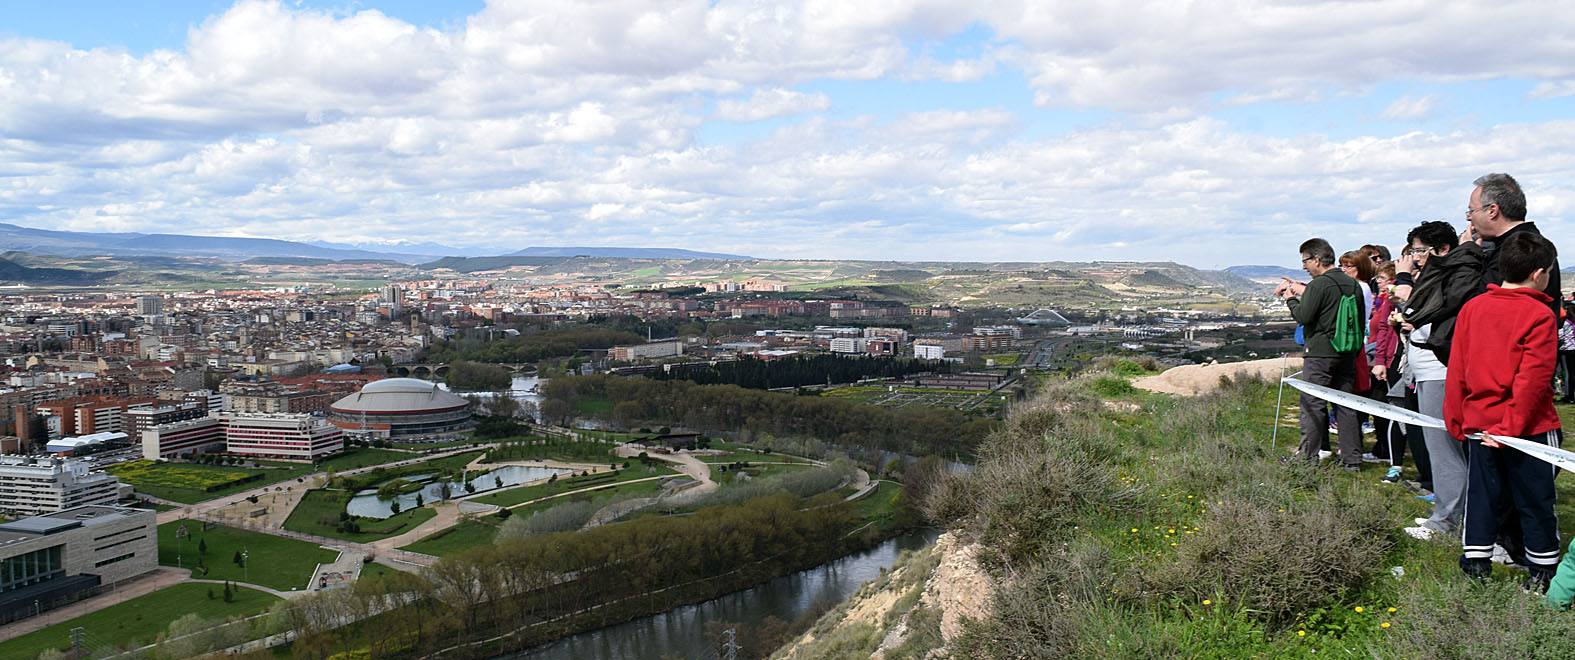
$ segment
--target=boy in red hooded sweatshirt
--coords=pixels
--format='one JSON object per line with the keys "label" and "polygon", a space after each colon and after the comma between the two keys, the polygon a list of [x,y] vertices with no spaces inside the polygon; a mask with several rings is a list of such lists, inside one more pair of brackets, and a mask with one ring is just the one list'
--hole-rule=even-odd
{"label": "boy in red hooded sweatshirt", "polygon": [[[1511,236],[1500,245],[1498,259],[1505,284],[1488,286],[1488,291],[1464,304],[1457,321],[1445,387],[1444,417],[1448,431],[1458,440],[1475,433],[1511,437],[1558,446],[1560,421],[1554,408],[1551,382],[1557,358],[1556,325],[1545,289],[1556,254],[1554,246],[1542,236],[1527,232]],[[1470,577],[1487,577],[1499,523],[1497,514],[1505,497],[1512,501],[1519,513],[1528,566],[1527,589],[1544,593],[1559,561],[1558,527],[1554,509],[1554,479],[1556,467],[1485,437],[1468,440],[1468,475],[1461,567]]]}

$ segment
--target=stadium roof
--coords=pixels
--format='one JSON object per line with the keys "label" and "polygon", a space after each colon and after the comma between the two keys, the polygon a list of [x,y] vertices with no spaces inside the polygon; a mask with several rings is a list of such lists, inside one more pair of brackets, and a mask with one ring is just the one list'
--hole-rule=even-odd
{"label": "stadium roof", "polygon": [[342,398],[332,405],[333,410],[343,413],[388,413],[435,412],[459,409],[469,405],[469,401],[443,389],[435,382],[411,378],[392,378],[372,382],[362,387],[360,391]]}

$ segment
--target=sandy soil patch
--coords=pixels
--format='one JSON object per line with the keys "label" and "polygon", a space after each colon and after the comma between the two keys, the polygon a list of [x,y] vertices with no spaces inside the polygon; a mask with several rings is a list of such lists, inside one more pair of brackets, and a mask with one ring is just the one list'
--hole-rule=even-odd
{"label": "sandy soil patch", "polygon": [[1223,364],[1187,365],[1175,367],[1155,376],[1144,377],[1134,380],[1133,385],[1149,391],[1186,396],[1194,396],[1211,392],[1218,386],[1220,377],[1257,376],[1272,382],[1289,372],[1299,370],[1302,364],[1301,357],[1267,359]]}

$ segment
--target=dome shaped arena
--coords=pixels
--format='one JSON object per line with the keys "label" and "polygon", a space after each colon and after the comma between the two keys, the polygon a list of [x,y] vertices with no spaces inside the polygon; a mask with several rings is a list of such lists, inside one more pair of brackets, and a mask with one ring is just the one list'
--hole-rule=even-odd
{"label": "dome shaped arena", "polygon": [[443,389],[435,382],[411,378],[390,378],[369,383],[356,393],[343,397],[331,405],[328,415],[329,421],[349,434],[372,439],[386,439],[404,441],[439,441],[456,437],[472,428],[469,401]]}

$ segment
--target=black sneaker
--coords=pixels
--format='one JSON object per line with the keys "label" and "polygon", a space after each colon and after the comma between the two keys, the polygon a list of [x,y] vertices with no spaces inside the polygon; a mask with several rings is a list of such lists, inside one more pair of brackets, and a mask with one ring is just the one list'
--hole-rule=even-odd
{"label": "black sneaker", "polygon": [[1350,473],[1359,473],[1361,468],[1360,467],[1360,463],[1356,465],[1346,465],[1342,468],[1345,472]]}
{"label": "black sneaker", "polygon": [[1492,567],[1492,563],[1487,559],[1468,558],[1462,555],[1459,562],[1461,569],[1468,577],[1479,581],[1487,579],[1491,575]]}
{"label": "black sneaker", "polygon": [[1523,590],[1531,594],[1540,596],[1545,595],[1550,585],[1551,580],[1555,573],[1554,569],[1546,567],[1533,565],[1528,567],[1528,574],[1522,585]]}
{"label": "black sneaker", "polygon": [[1401,479],[1401,468],[1398,466],[1392,466],[1387,469],[1385,476],[1381,480],[1381,482],[1391,484],[1399,482]]}

